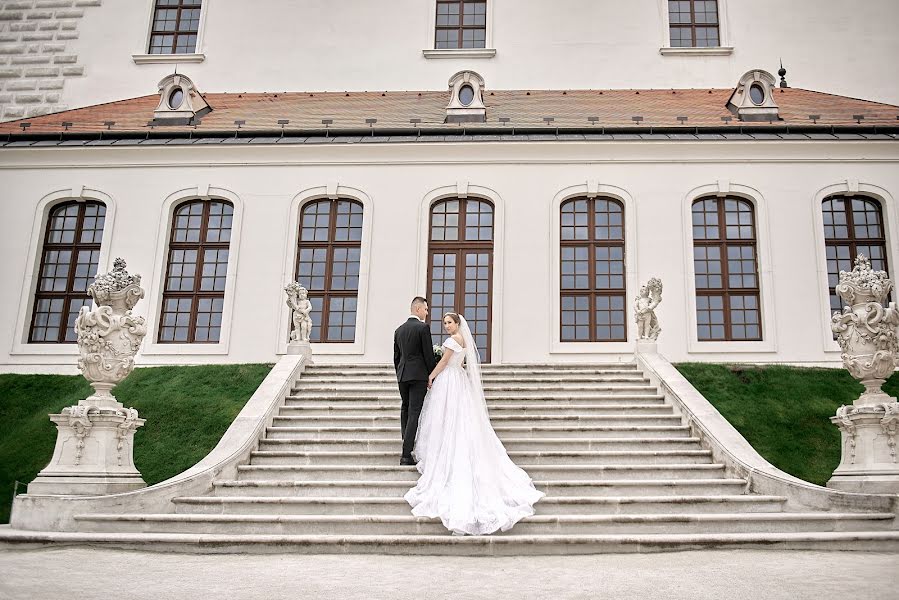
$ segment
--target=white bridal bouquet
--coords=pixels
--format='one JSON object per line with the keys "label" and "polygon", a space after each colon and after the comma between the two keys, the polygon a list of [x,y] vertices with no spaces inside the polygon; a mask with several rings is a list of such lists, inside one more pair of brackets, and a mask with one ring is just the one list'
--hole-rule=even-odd
{"label": "white bridal bouquet", "polygon": [[443,349],[442,346],[438,345],[434,345],[433,348],[434,355],[437,362],[438,361],[439,362],[442,357],[443,353]]}

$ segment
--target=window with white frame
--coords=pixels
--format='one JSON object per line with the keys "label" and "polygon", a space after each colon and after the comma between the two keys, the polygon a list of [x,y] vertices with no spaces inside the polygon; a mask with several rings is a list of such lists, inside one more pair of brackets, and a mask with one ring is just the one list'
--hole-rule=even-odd
{"label": "window with white frame", "polygon": [[192,54],[196,52],[197,39],[199,30],[201,9],[201,0],[156,0],[152,18],[152,24],[148,54]]}
{"label": "window with white frame", "polygon": [[720,25],[718,5],[717,0],[668,0],[669,42],[671,48],[694,48],[717,47],[721,45],[720,38]]}

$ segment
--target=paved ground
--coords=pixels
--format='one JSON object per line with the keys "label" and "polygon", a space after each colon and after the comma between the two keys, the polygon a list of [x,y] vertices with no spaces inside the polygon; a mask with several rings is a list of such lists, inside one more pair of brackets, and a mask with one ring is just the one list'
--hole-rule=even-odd
{"label": "paved ground", "polygon": [[456,600],[501,598],[506,599],[652,599],[803,599],[854,598],[896,600],[899,594],[899,555],[879,553],[724,551],[555,557],[471,558],[404,556],[186,555],[83,549],[59,549],[24,551],[0,551],[0,599],[83,600],[116,598],[159,600],[186,598],[193,600],[238,598],[242,600],[293,598],[301,599],[426,600],[449,598]]}

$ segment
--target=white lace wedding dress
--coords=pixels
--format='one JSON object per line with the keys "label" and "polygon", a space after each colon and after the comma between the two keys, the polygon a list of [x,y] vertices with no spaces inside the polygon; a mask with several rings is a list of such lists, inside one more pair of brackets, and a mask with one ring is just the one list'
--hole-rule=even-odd
{"label": "white lace wedding dress", "polygon": [[[420,478],[416,486],[407,492],[405,498],[412,507],[412,515],[424,517],[439,517],[446,528],[456,534],[484,535],[500,530],[506,531],[522,518],[534,514],[533,505],[545,495],[536,489],[527,473],[513,463],[490,423],[481,383],[477,352],[462,348],[454,339],[448,338],[442,346],[453,351],[449,364],[437,377],[424,401],[414,451]],[[463,339],[473,348],[474,344],[463,318]],[[467,369],[462,366],[467,354],[469,359]]]}

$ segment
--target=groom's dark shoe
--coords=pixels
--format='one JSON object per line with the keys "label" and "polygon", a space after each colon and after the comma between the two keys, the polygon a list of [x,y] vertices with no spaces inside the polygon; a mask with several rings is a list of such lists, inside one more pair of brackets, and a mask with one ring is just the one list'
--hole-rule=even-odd
{"label": "groom's dark shoe", "polygon": [[410,466],[415,465],[417,464],[415,460],[411,458],[403,457],[402,457],[399,464],[402,466]]}

